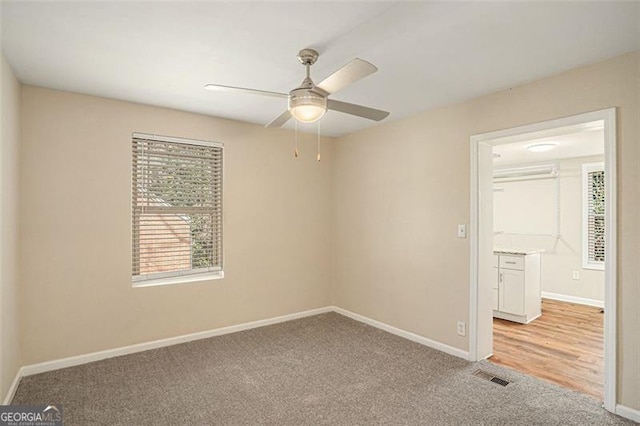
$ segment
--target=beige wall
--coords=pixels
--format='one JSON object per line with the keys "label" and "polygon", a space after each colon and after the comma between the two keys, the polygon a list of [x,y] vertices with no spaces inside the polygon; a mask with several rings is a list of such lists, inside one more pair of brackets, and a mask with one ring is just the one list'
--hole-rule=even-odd
{"label": "beige wall", "polygon": [[419,114],[410,118],[388,123],[340,138],[335,144],[333,182],[333,227],[334,297],[337,305],[349,310],[464,350],[468,349],[468,338],[456,336],[456,320],[468,321],[469,303],[469,240],[456,238],[456,226],[470,221],[469,200],[469,137],[473,135],[611,107],[618,107],[618,288],[619,304],[618,335],[619,403],[640,410],[640,261],[640,191],[639,96],[640,89],[639,54],[629,54],[606,62],[585,67],[463,103]]}
{"label": "beige wall", "polygon": [[18,284],[17,241],[18,171],[18,145],[20,134],[20,86],[4,56],[0,54],[0,95],[1,99],[0,142],[0,226],[1,230],[0,245],[0,399],[4,397],[20,366],[19,322],[18,313]]}
{"label": "beige wall", "polygon": [[[557,294],[604,302],[604,270],[584,269],[582,265],[583,202],[582,197],[582,164],[598,162],[604,162],[604,156],[591,156],[557,161],[559,172],[560,198],[557,198],[556,180],[529,180],[497,183],[493,185],[502,188],[504,192],[494,192],[494,228],[497,232],[505,227],[517,233],[532,234],[541,231],[555,234],[557,229],[557,209],[560,209],[560,238],[545,236],[502,234],[494,235],[494,246],[502,248],[533,248],[545,250],[541,255],[541,277],[542,291]],[[535,197],[535,209],[518,214],[529,207],[532,194],[537,188],[549,189],[547,196]],[[536,218],[551,219],[544,227],[536,228]],[[579,271],[580,280],[573,280],[572,271]],[[520,217],[510,221],[514,212]]]}
{"label": "beige wall", "polygon": [[[22,101],[22,137],[20,155],[20,227],[21,305],[23,364],[30,364],[302,311],[330,305],[331,142],[324,144],[323,162],[316,163],[314,136],[302,135],[301,158],[293,158],[293,132],[182,112],[33,87],[24,85]],[[141,132],[225,142],[225,279],[194,283],[141,288],[131,287],[130,202],[131,132]]]}
{"label": "beige wall", "polygon": [[[456,238],[456,225],[469,222],[469,139],[471,135],[614,106],[618,107],[619,345],[620,403],[640,410],[640,295],[638,259],[640,255],[640,184],[638,54],[575,70],[509,90],[368,129],[326,144],[322,164],[315,164],[312,140],[303,145],[303,158],[292,159],[292,133],[165,109],[23,86],[20,182],[20,268],[23,365],[335,304],[342,307],[464,350],[468,349],[468,338],[455,335],[456,320],[468,321],[469,240]],[[192,284],[132,289],[130,282],[130,135],[135,131],[222,141],[226,143],[225,279]]]}

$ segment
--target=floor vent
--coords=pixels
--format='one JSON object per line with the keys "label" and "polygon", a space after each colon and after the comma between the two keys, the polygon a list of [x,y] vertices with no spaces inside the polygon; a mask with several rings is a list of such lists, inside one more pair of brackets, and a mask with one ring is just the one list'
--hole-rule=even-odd
{"label": "floor vent", "polygon": [[482,379],[496,383],[502,386],[507,386],[510,382],[504,379],[497,377],[490,373],[482,370],[476,370],[473,374],[473,375]]}
{"label": "floor vent", "polygon": [[502,386],[505,386],[509,384],[509,382],[508,381],[497,377],[493,377],[490,381],[498,384]]}

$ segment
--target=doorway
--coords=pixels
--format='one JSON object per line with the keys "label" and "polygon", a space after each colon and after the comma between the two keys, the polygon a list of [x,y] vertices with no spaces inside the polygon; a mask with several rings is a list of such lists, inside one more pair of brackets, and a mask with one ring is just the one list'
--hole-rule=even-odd
{"label": "doorway", "polygon": [[[511,280],[519,279],[512,269],[525,269],[525,256],[508,257],[514,253],[504,253],[504,259],[494,257],[493,199],[494,189],[493,156],[495,147],[521,144],[527,140],[535,139],[544,140],[556,135],[564,129],[586,129],[590,126],[601,126],[604,140],[604,187],[606,195],[604,202],[604,255],[604,403],[606,410],[615,411],[615,398],[616,274],[616,240],[615,207],[616,203],[615,180],[616,173],[615,142],[615,108],[525,126],[478,135],[471,136],[471,217],[470,230],[471,256],[469,346],[470,360],[475,361],[489,357],[494,353],[493,330],[493,320],[497,289],[493,282],[496,278],[496,269],[502,266]],[[529,175],[539,173],[542,179],[530,188],[538,188],[540,197],[548,197],[547,204],[553,204],[553,175],[558,170],[551,164],[534,164],[532,169],[507,171],[503,177],[517,180],[519,174]],[[540,234],[539,238],[560,239],[558,210],[552,208],[545,211],[539,229],[530,229],[523,233]],[[509,304],[503,313],[507,320],[525,322],[535,321],[539,314],[535,309],[519,312],[519,294],[502,295]],[[521,211],[515,219],[503,220],[500,226],[513,228],[516,222],[526,220],[527,211]],[[536,270],[535,255],[526,261],[533,262],[529,266],[530,270]],[[542,184],[545,172],[551,174],[547,182]],[[534,285],[532,290],[540,296],[541,289],[536,290]],[[515,262],[511,267],[506,261]],[[579,246],[578,251],[583,252],[583,248]]]}

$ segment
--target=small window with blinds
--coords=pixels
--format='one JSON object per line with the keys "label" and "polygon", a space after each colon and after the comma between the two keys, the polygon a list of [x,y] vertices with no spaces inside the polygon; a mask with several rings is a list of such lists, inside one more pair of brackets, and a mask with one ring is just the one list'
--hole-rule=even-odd
{"label": "small window with blinds", "polygon": [[223,147],[221,143],[191,140],[134,133],[132,143],[132,278],[134,286],[167,284],[222,277],[223,256],[222,243]]}
{"label": "small window with blinds", "polygon": [[583,195],[583,268],[604,270],[605,258],[605,175],[603,163],[591,163],[582,165]]}

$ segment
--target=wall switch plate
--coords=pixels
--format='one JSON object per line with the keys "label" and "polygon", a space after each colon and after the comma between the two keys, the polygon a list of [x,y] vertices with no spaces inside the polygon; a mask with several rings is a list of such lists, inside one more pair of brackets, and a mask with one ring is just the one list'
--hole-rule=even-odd
{"label": "wall switch plate", "polygon": [[458,227],[457,234],[459,238],[466,238],[466,225],[458,225]]}
{"label": "wall switch plate", "polygon": [[578,270],[573,270],[572,277],[573,280],[579,280],[580,278],[580,274]]}
{"label": "wall switch plate", "polygon": [[458,321],[457,324],[457,334],[460,336],[465,336],[466,334],[466,323],[462,321]]}

